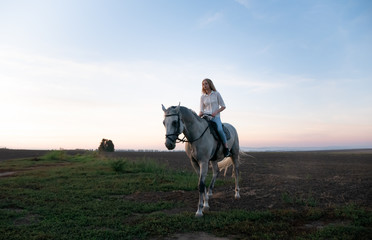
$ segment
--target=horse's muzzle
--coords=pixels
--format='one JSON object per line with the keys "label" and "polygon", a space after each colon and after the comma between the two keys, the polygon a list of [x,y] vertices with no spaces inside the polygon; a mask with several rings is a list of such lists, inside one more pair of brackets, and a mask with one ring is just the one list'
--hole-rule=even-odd
{"label": "horse's muzzle", "polygon": [[167,137],[165,144],[165,146],[166,146],[168,150],[173,150],[174,149],[176,145],[175,142],[170,141]]}

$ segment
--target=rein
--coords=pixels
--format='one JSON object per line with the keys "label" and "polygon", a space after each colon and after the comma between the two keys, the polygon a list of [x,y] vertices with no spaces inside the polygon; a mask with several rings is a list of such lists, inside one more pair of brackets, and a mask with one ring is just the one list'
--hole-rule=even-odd
{"label": "rein", "polygon": [[185,135],[181,140],[178,136],[181,134],[180,129],[180,118],[179,113],[175,114],[166,114],[165,117],[176,116],[178,117],[177,124],[177,131],[175,133],[169,134],[164,135],[171,140],[174,140],[169,137],[172,136],[177,136],[176,141],[176,143],[181,143],[179,142],[186,143],[184,142],[192,143],[198,140],[203,137],[203,136],[209,127],[209,124],[206,128],[201,135],[197,138],[193,140],[188,140]]}
{"label": "rein", "polygon": [[205,133],[209,127],[208,125],[207,127],[203,132],[199,138],[198,136],[198,138],[191,141],[190,140],[186,140],[185,141],[186,137],[185,135],[182,139],[180,139],[177,137],[178,142],[177,143],[183,142],[183,143],[187,142],[192,143],[200,139]]}

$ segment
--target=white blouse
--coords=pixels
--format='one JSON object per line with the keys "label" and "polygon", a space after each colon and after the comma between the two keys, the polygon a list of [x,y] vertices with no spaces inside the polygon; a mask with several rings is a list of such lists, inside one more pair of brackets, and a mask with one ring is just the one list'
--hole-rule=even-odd
{"label": "white blouse", "polygon": [[[213,91],[208,95],[203,93],[200,99],[200,112],[202,112],[204,114],[210,114],[210,115],[214,112],[218,110],[220,106],[222,107],[226,107],[221,95],[220,94],[218,91]],[[220,113],[219,113],[216,116],[220,117]]]}

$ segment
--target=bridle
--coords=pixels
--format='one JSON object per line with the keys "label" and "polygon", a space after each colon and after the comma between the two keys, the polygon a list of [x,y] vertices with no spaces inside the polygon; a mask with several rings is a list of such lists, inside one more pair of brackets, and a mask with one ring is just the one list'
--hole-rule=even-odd
{"label": "bridle", "polygon": [[[192,143],[200,139],[205,133],[209,127],[209,124],[206,128],[201,135],[197,138],[193,140],[187,140],[185,135],[181,140],[178,136],[181,134],[180,129],[180,117],[179,113],[175,113],[177,114],[165,114],[164,116],[166,117],[177,116],[177,128],[176,132],[170,134],[166,134],[165,136],[172,141],[175,141],[177,143],[183,142],[183,143],[187,142]],[[172,136],[176,136],[177,138],[175,140],[170,137]]]}
{"label": "bridle", "polygon": [[179,134],[181,134],[180,129],[180,118],[179,113],[175,114],[165,114],[164,116],[166,117],[177,116],[177,128],[176,132],[175,132],[171,134],[167,134],[165,135],[166,137],[167,138],[173,141],[174,139],[171,138],[171,136],[175,136],[177,137],[175,141],[180,140],[178,141],[183,141],[183,140],[178,138]]}

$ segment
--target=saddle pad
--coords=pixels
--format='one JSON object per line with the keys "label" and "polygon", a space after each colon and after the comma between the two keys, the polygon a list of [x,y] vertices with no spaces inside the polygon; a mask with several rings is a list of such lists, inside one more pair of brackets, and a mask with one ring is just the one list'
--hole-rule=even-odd
{"label": "saddle pad", "polygon": [[[217,130],[217,124],[215,122],[211,121],[209,121],[207,120],[210,127],[210,131],[211,133],[217,141],[221,141],[220,137]],[[229,140],[231,137],[230,131],[222,124],[225,135],[227,140]]]}

